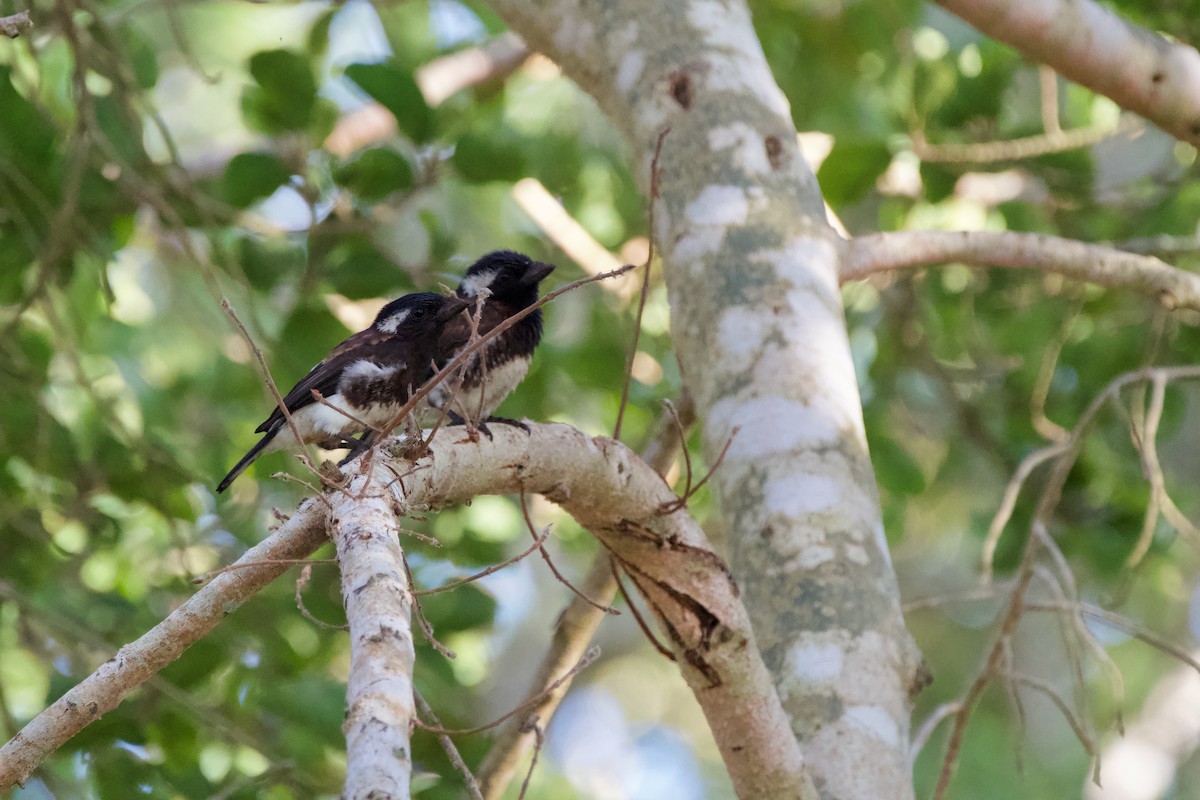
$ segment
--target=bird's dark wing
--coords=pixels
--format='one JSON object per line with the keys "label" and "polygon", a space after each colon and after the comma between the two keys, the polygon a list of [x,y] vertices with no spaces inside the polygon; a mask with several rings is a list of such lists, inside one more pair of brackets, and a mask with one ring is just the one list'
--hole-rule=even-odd
{"label": "bird's dark wing", "polygon": [[[395,356],[396,336],[369,328],[350,337],[337,346],[284,396],[284,404],[291,413],[315,402],[311,392],[315,389],[327,397],[336,392],[343,371],[355,361],[364,360],[381,363]],[[271,414],[255,431],[261,433],[272,429],[283,421],[282,413],[277,406]]]}

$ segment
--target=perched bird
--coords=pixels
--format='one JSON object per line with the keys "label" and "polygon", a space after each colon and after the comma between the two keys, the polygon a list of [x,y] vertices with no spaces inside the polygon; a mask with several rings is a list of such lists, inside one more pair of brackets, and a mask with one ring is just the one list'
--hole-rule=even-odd
{"label": "perched bird", "polygon": [[[416,390],[431,376],[434,362],[445,360],[445,353],[460,347],[467,340],[468,327],[463,320],[461,338],[448,333],[449,323],[470,305],[467,299],[415,292],[390,302],[381,310],[371,326],[343,341],[282,398],[303,443],[316,443],[329,450],[342,447],[361,448],[363,443],[350,437],[391,421]],[[295,436],[278,406],[256,430],[264,436],[233,468],[216,489],[221,493],[260,455],[296,445]],[[318,390],[325,402],[318,402],[311,393]]]}
{"label": "perched bird", "polygon": [[[487,421],[519,424],[514,421],[491,416],[497,407],[525,377],[534,351],[542,336],[542,316],[539,308],[483,346],[482,350],[468,359],[456,392],[457,380],[453,375],[433,389],[428,398],[429,406],[447,412],[452,423],[460,424],[466,420],[475,421],[488,436]],[[538,297],[538,285],[555,267],[516,252],[501,250],[485,254],[468,269],[456,291],[458,297],[471,302],[470,314],[475,315],[475,300],[485,288],[489,293],[483,304],[479,320],[479,334],[487,333],[509,317],[535,303]],[[443,331],[439,349],[447,355],[438,363],[441,368],[460,352],[470,333],[470,324],[465,314],[454,319]]]}

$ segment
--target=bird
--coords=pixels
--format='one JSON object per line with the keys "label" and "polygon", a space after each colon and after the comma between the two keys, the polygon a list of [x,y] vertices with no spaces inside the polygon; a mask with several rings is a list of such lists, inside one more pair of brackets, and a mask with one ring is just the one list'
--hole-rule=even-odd
{"label": "bird", "polygon": [[[446,413],[452,424],[464,424],[468,419],[491,438],[488,421],[526,427],[518,421],[491,416],[493,412],[526,376],[534,350],[542,338],[542,313],[539,308],[484,345],[480,352],[469,357],[462,369],[461,383],[453,376],[434,387],[427,399],[432,408]],[[484,289],[488,292],[478,319],[478,333],[486,334],[509,317],[535,303],[538,298],[538,285],[555,267],[510,250],[498,250],[482,256],[468,269],[456,290],[456,296],[472,304],[471,315],[475,314],[474,303]],[[446,354],[438,367],[443,367],[461,352],[470,334],[470,322],[464,314],[445,326],[438,349]]]}
{"label": "bird", "polygon": [[[349,447],[356,451],[366,447],[363,441],[352,438],[355,433],[372,432],[372,427],[390,423],[413,392],[432,375],[434,364],[445,359],[445,352],[462,346],[470,331],[464,319],[461,334],[446,335],[448,326],[470,303],[463,298],[427,292],[408,294],[383,306],[371,326],[341,342],[282,398],[303,444],[315,443],[326,449]],[[296,438],[278,406],[255,431],[264,435],[218,484],[216,492],[221,493],[260,455],[296,445]],[[325,402],[317,402],[312,390],[319,392]]]}

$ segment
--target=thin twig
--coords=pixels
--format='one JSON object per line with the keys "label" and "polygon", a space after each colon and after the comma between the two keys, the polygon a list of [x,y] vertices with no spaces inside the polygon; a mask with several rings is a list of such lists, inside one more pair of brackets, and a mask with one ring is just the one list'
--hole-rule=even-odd
{"label": "thin twig", "polygon": [[731,431],[725,443],[713,464],[701,480],[693,486],[689,484],[683,494],[677,500],[666,503],[658,511],[663,514],[671,514],[685,507],[689,501],[710,479],[722,463],[735,437],[740,432],[740,426],[734,426]]}
{"label": "thin twig", "polygon": [[[435,735],[451,763],[458,771],[463,778],[468,793],[473,800],[484,800],[483,796],[477,781],[462,757],[453,741],[448,735],[437,733]],[[414,698],[418,711],[427,718],[433,726],[441,727],[441,723],[438,717],[430,705],[419,692],[414,690]]]}
{"label": "thin twig", "polygon": [[640,337],[643,316],[649,290],[651,269],[654,252],[655,230],[655,208],[658,197],[661,178],[659,163],[663,143],[671,128],[664,128],[659,134],[650,168],[650,195],[648,203],[648,222],[649,228],[648,247],[635,322],[635,327],[625,372],[621,398],[612,438],[619,441],[625,411],[628,401],[632,378],[633,366]]}
{"label": "thin twig", "polygon": [[365,430],[371,430],[377,432],[381,432],[378,427],[352,414],[348,411],[329,402],[318,389],[314,388],[309,391],[315,402],[332,410],[360,426]]}
{"label": "thin twig", "polygon": [[679,436],[679,446],[685,465],[685,496],[690,492],[693,479],[693,467],[687,443],[687,434],[683,423],[673,403],[669,400],[664,400],[663,403]]}
{"label": "thin twig", "polygon": [[349,630],[349,624],[335,624],[327,623],[317,618],[308,611],[303,601],[302,593],[304,588],[311,579],[312,565],[308,564],[302,569],[295,586],[295,602],[302,615],[320,628],[335,630]]}
{"label": "thin twig", "polygon": [[251,349],[259,365],[261,376],[275,400],[277,406],[301,449],[300,457],[303,463],[313,472],[317,472],[307,447],[273,378],[262,352],[247,329],[234,310],[227,298],[222,298],[220,305],[237,326],[243,338]]}
{"label": "thin twig", "polygon": [[[429,644],[445,658],[453,660],[457,657],[455,653],[436,639],[433,627],[425,615],[421,604],[415,592],[410,591],[414,613],[422,632]],[[415,585],[414,577],[407,559],[407,555],[402,552],[402,561],[408,582],[410,588]]]}
{"label": "thin twig", "polygon": [[545,741],[544,733],[535,716],[531,717],[521,726],[522,732],[534,734],[535,740],[531,761],[519,792],[517,800],[524,800],[531,779],[537,764],[538,758]]}
{"label": "thin twig", "polygon": [[[1185,664],[1200,674],[1200,662],[1183,649],[1141,627],[1137,623],[1122,616],[1090,604],[1077,602],[1067,604],[1065,608],[1079,613],[1115,628],[1161,651]],[[1065,609],[1062,603],[1030,602],[1025,605],[1030,611],[1059,611]]]}
{"label": "thin twig", "polygon": [[523,516],[528,530],[535,541],[544,560],[555,577],[575,594],[594,608],[610,615],[619,615],[620,612],[613,608],[597,602],[588,597],[561,574],[542,543],[550,531],[548,527],[540,537],[536,531],[530,515],[525,492],[523,490],[520,494],[520,504]]}
{"label": "thin twig", "polygon": [[957,713],[961,707],[961,702],[954,701],[940,705],[927,716],[913,736],[910,748],[911,758],[914,762],[938,725],[944,720]]}
{"label": "thin twig", "polygon": [[615,558],[610,556],[610,564],[614,580],[620,592],[625,598],[631,613],[639,627],[655,649],[670,661],[677,661],[675,655],[667,648],[661,644],[643,617],[640,611],[635,605],[632,594],[626,590],[621,580],[619,570]]}
{"label": "thin twig", "polygon": [[1097,757],[1094,743],[1080,721],[1067,703],[1055,689],[1043,680],[1023,673],[1005,672],[1004,677],[1018,684],[1026,686],[1045,695],[1056,705],[1073,730],[1076,736],[1089,756]]}
{"label": "thin twig", "polygon": [[476,573],[450,582],[438,587],[413,592],[417,596],[427,596],[452,590],[485,577],[520,561],[541,548],[551,532],[551,528],[547,527],[541,534],[535,537],[533,545],[524,551],[504,561],[492,565]]}
{"label": "thin twig", "polygon": [[191,579],[190,583],[197,585],[206,583],[224,573],[247,568],[251,568],[275,564],[337,564],[336,559],[286,559],[280,560],[240,562],[212,570],[204,574]]}
{"label": "thin twig", "polygon": [[424,724],[418,719],[417,726],[434,733],[453,736],[475,734],[493,728],[519,713],[537,704],[543,696],[552,692],[561,685],[572,679],[575,675],[593,662],[600,654],[599,646],[592,646],[583,656],[576,665],[559,678],[545,687],[543,691],[499,717],[487,723],[470,728],[460,729],[448,729]]}
{"label": "thin twig", "polygon": [[1014,511],[1022,486],[1036,467],[1067,452],[1070,448],[1069,441],[1061,441],[1030,453],[1021,461],[1006,488],[1000,505],[989,526],[982,548],[981,583],[987,585],[992,581],[995,553],[1001,536]]}

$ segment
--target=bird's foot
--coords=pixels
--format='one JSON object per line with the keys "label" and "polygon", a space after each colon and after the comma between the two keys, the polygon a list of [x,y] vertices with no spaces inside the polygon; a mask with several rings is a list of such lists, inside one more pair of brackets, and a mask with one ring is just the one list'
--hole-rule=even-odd
{"label": "bird's foot", "polygon": [[347,437],[339,441],[337,447],[339,448],[343,447],[347,448],[351,451],[337,463],[339,467],[344,466],[355,459],[368,449],[370,444],[367,440],[366,434],[361,438]]}
{"label": "bird's foot", "polygon": [[451,411],[448,415],[449,420],[448,425],[453,426],[466,426],[469,440],[473,442],[479,442],[479,433],[483,433],[491,442],[494,438],[488,424],[502,424],[519,428],[529,435],[530,431],[529,426],[518,420],[495,416],[489,416],[477,422],[467,420]]}

